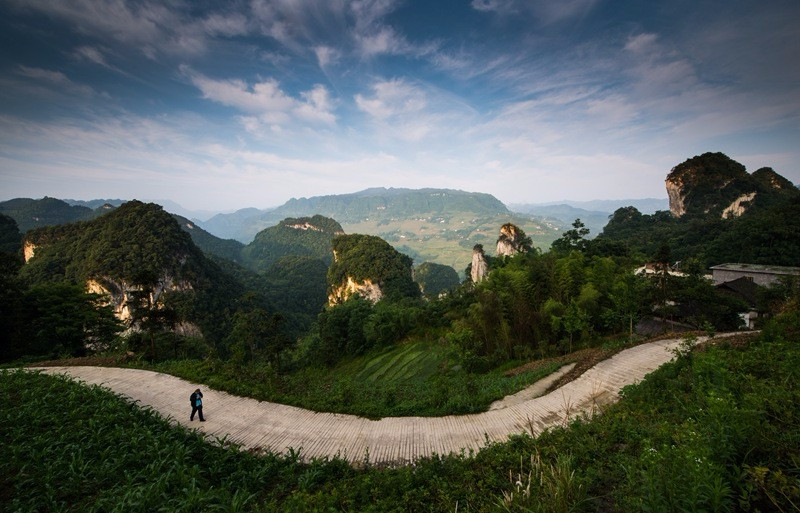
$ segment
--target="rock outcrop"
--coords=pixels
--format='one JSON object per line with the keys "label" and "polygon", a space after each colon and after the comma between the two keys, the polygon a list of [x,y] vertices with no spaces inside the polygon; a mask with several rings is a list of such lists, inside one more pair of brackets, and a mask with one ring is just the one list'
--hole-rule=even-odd
{"label": "rock outcrop", "polygon": [[383,292],[378,284],[369,279],[364,280],[359,282],[348,276],[345,283],[338,286],[333,286],[328,297],[329,305],[339,304],[344,302],[351,297],[357,294],[361,297],[369,300],[374,303],[380,301],[383,297]]}
{"label": "rock outcrop", "polygon": [[420,288],[412,279],[412,258],[399,252],[381,238],[369,235],[353,234],[336,236],[332,242],[334,259],[328,271],[328,297],[330,306],[344,302],[355,294],[375,302],[387,298],[420,297]]}
{"label": "rock outcrop", "polygon": [[35,256],[35,250],[37,249],[37,245],[31,241],[26,239],[23,244],[23,248],[24,260],[26,263]]}
{"label": "rock outcrop", "polygon": [[793,184],[770,168],[762,168],[752,174],[748,174],[744,166],[721,153],[706,153],[687,160],[672,169],[666,179],[666,187],[669,198],[670,211],[675,218],[687,215],[710,215],[726,218],[739,216],[757,204],[765,205],[780,197],[798,194],[798,190]]}
{"label": "rock outcrop", "polygon": [[750,202],[752,202],[756,195],[756,191],[748,194],[744,194],[737,198],[727,207],[723,210],[721,215],[723,219],[741,216],[745,211]]}
{"label": "rock outcrop", "polygon": [[[108,298],[108,304],[113,308],[115,316],[120,320],[130,325],[132,320],[131,303],[136,294],[144,291],[142,286],[132,284],[123,279],[116,279],[109,276],[103,276],[87,280],[86,285],[87,292],[103,295]],[[146,289],[148,304],[156,308],[163,308],[163,294],[171,292],[186,292],[194,289],[193,285],[185,280],[176,281],[173,277],[163,272],[155,285]]]}
{"label": "rock outcrop", "polygon": [[471,277],[472,282],[476,284],[481,282],[485,278],[489,271],[489,266],[482,244],[476,244],[473,249],[470,277]]}
{"label": "rock outcrop", "polygon": [[506,223],[501,228],[496,247],[496,252],[498,256],[510,256],[530,250],[531,246],[531,239],[525,235],[524,231],[512,223]]}

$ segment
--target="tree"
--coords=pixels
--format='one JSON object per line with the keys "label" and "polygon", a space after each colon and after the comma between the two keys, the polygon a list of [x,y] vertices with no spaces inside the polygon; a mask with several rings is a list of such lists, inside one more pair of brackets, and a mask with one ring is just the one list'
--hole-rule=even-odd
{"label": "tree", "polygon": [[277,363],[280,352],[288,346],[290,339],[284,336],[280,328],[282,319],[280,315],[271,313],[262,308],[254,307],[249,309],[237,311],[234,317],[233,329],[226,339],[226,344],[230,349],[234,361],[240,364],[244,364],[253,360],[262,359],[272,363]]}
{"label": "tree", "polygon": [[558,239],[552,243],[551,247],[554,251],[563,252],[565,253],[574,250],[582,251],[586,249],[586,242],[585,237],[589,234],[590,230],[577,218],[572,224],[573,229],[567,231]]}
{"label": "tree", "polygon": [[562,323],[564,330],[569,334],[569,347],[568,352],[572,353],[573,339],[575,333],[579,333],[590,327],[590,318],[588,313],[578,305],[577,301],[571,301],[566,310],[562,319]]}
{"label": "tree", "polygon": [[89,350],[113,339],[123,328],[115,317],[111,308],[104,305],[104,298],[97,294],[87,293],[79,286],[60,283],[35,286],[26,292],[25,301],[31,310],[30,314],[30,340],[23,349],[22,354],[35,355],[58,355],[83,356]]}
{"label": "tree", "polygon": [[627,320],[629,332],[629,336],[632,337],[634,324],[642,307],[642,301],[644,285],[642,278],[638,277],[632,273],[627,273],[623,275],[614,283],[610,297],[614,307],[614,313],[620,318]]}

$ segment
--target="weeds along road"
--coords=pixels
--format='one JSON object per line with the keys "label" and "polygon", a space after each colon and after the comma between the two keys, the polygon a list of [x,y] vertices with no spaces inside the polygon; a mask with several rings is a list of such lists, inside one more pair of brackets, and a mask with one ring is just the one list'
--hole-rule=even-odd
{"label": "weeds along road", "polygon": [[[391,417],[375,420],[350,415],[316,412],[296,407],[244,398],[206,388],[203,384],[193,383],[168,375],[145,370],[99,367],[49,367],[37,369],[50,374],[63,374],[80,381],[105,387],[143,406],[148,406],[174,422],[200,431],[209,437],[223,438],[240,445],[243,450],[266,450],[278,453],[288,453],[290,448],[299,451],[303,460],[338,456],[356,464],[364,461],[366,454],[372,464],[405,464],[433,453],[444,454],[481,449],[488,441],[503,442],[511,435],[526,432],[535,436],[550,427],[565,425],[576,416],[598,412],[604,406],[617,400],[619,392],[624,386],[639,382],[649,373],[673,358],[683,339],[675,338],[647,343],[624,350],[592,367],[577,379],[546,395],[478,414],[437,417]],[[189,421],[188,395],[198,387],[203,389],[206,422]],[[708,337],[699,337],[697,343],[705,341]]]}

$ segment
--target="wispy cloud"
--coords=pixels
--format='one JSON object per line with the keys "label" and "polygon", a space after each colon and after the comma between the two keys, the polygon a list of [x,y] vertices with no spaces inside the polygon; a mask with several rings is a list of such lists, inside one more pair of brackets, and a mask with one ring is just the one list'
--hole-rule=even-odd
{"label": "wispy cloud", "polygon": [[16,75],[29,81],[28,87],[31,81],[37,87],[61,94],[76,94],[82,96],[92,96],[96,94],[95,90],[89,86],[75,82],[68,77],[63,72],[36,67],[32,67],[21,65],[16,69]]}

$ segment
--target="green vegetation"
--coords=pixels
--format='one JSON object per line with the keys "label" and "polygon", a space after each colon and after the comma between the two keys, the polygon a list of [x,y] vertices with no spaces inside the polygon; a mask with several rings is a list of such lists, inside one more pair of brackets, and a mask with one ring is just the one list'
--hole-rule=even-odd
{"label": "green vegetation", "polygon": [[423,294],[429,297],[436,297],[441,293],[456,288],[460,283],[458,274],[452,267],[431,262],[425,262],[414,268],[413,273],[413,279],[420,287]]}
{"label": "green vegetation", "polygon": [[12,218],[16,221],[20,231],[24,233],[34,228],[71,223],[78,221],[91,219],[102,213],[83,206],[72,206],[65,202],[54,198],[45,197],[38,200],[26,198],[18,198],[6,201],[0,203],[0,213]]}
{"label": "green vegetation", "polygon": [[741,217],[722,219],[716,216],[674,218],[669,212],[658,212],[652,215],[644,215],[631,207],[617,210],[601,235],[591,242],[595,244],[610,243],[627,252],[644,257],[654,254],[662,243],[667,243],[671,249],[673,261],[695,258],[706,267],[728,262],[740,262],[792,266],[800,262],[800,249],[796,234],[800,232],[800,196],[788,200],[777,202],[771,205],[746,211]]}
{"label": "green vegetation", "polygon": [[245,246],[236,240],[219,238],[202,229],[195,223],[181,216],[171,214],[173,218],[177,221],[181,228],[189,234],[194,244],[206,254],[229,260],[238,263],[242,263],[242,250]]}
{"label": "green vegetation", "polygon": [[[673,169],[667,180],[683,198],[684,214],[677,218],[664,210],[647,216],[632,207],[620,208],[615,212],[599,237],[586,246],[590,251],[620,254],[631,254],[640,259],[650,258],[664,243],[671,248],[673,261],[681,261],[692,258],[697,259],[705,267],[730,262],[794,266],[800,261],[800,249],[796,234],[800,232],[800,190],[770,168],[763,168],[749,175],[743,166],[720,153],[708,153],[687,160]],[[751,199],[743,203],[744,213],[723,219],[721,214],[732,202],[746,194],[755,194]]]}
{"label": "green vegetation", "polygon": [[300,256],[311,257],[322,261],[326,264],[330,264],[333,258],[331,247],[331,242],[335,235],[344,233],[342,227],[335,220],[318,215],[312,217],[294,218],[286,218],[276,225],[261,231],[256,235],[255,239],[242,250],[242,256],[246,265],[257,272],[263,273],[268,271],[270,267],[283,257],[290,256]]}
{"label": "green vegetation", "polygon": [[426,342],[410,342],[373,351],[329,368],[306,367],[291,373],[278,373],[273,366],[254,364],[241,366],[233,362],[211,361],[165,361],[146,368],[174,375],[238,395],[303,407],[318,411],[353,414],[371,418],[391,416],[434,416],[485,412],[491,403],[520,390],[556,370],[560,365],[553,363],[510,377],[497,370],[480,374],[470,374],[453,367],[456,360],[445,348]]}
{"label": "green vegetation", "polygon": [[295,452],[286,457],[258,456],[203,442],[201,438],[95,387],[84,387],[57,377],[12,372],[0,374],[0,428],[6,438],[0,448],[0,508],[11,511],[150,511],[160,508],[247,511],[403,511],[558,511],[792,511],[800,501],[800,411],[792,406],[800,403],[800,343],[800,317],[795,306],[755,339],[719,342],[694,352],[683,352],[676,362],[663,366],[638,385],[625,388],[622,400],[591,421],[576,421],[566,428],[556,428],[539,437],[517,436],[502,444],[492,444],[471,457],[462,455],[420,459],[413,467],[354,469],[337,460],[299,464]]}
{"label": "green vegetation", "polygon": [[722,153],[706,153],[686,160],[672,169],[667,178],[667,183],[677,187],[681,194],[683,207],[687,216],[712,217],[721,217],[723,211],[736,199],[755,192],[754,197],[747,202],[748,209],[768,206],[778,201],[799,197],[800,193],[790,182],[770,168],[762,168],[751,175],[747,173],[745,167]]}
{"label": "green vegetation", "polygon": [[328,279],[329,287],[339,287],[345,284],[348,278],[361,282],[368,280],[379,285],[383,294],[387,299],[414,298],[419,296],[419,287],[412,281],[411,270],[412,262],[409,257],[398,252],[385,241],[375,236],[353,234],[355,235],[340,235],[334,238],[332,243],[336,258],[328,270]]}
{"label": "green vegetation", "polygon": [[11,255],[16,255],[20,253],[21,249],[21,243],[22,237],[18,229],[16,222],[12,218],[2,214],[0,214],[0,253]]}
{"label": "green vegetation", "polygon": [[[284,340],[282,323],[263,294],[251,294],[246,302],[240,302],[248,288],[206,257],[179,226],[175,219],[157,205],[131,201],[93,220],[32,230],[25,237],[35,245],[35,255],[25,266],[11,265],[4,267],[2,275],[6,287],[0,301],[3,310],[11,313],[1,320],[9,342],[3,355],[4,359],[22,356],[77,356],[85,353],[87,348],[100,349],[116,344],[107,335],[100,346],[94,342],[99,328],[89,328],[92,313],[79,305],[87,305],[104,320],[108,310],[97,296],[83,294],[88,280],[92,280],[106,288],[119,305],[124,297],[132,318],[131,323],[142,330],[127,337],[127,348],[154,360],[180,357],[201,357],[213,354],[223,358],[231,356],[231,346],[248,343],[235,338],[246,331],[240,325],[249,318],[263,328],[262,315],[272,319],[273,338]],[[67,326],[83,326],[85,348],[76,336],[69,335],[70,342],[61,341],[60,331],[74,328]],[[64,329],[42,328],[39,323],[54,324],[59,318]],[[75,311],[74,319],[68,319],[70,311]],[[265,347],[284,347],[269,343]]]}

